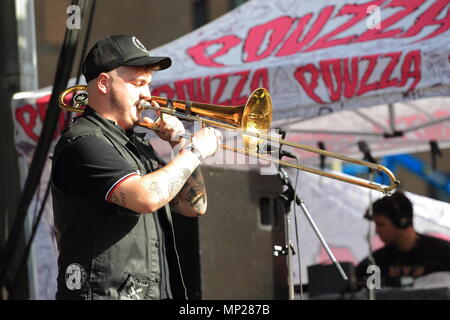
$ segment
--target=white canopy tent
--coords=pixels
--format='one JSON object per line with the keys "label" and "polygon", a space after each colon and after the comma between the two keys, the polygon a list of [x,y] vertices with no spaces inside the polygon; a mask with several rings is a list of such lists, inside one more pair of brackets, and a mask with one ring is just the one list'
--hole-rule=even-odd
{"label": "white canopy tent", "polygon": [[[282,121],[276,124],[289,132],[288,138],[310,145],[316,145],[321,141],[325,143],[327,150],[357,158],[361,158],[361,153],[358,148],[358,141],[365,140],[373,152],[372,155],[376,158],[395,154],[425,152],[430,150],[430,141],[436,141],[441,149],[450,148],[450,98],[444,97],[432,97],[418,100],[408,101],[337,112],[314,118]],[[314,158],[314,154],[303,152],[301,156],[304,162],[309,162]]]}
{"label": "white canopy tent", "polygon": [[447,1],[412,1],[407,4],[396,1],[327,1],[259,0],[246,2],[235,10],[195,31],[152,51],[156,55],[168,55],[173,57],[173,68],[155,76],[153,94],[178,99],[230,105],[244,104],[249,94],[258,86],[264,86],[270,91],[273,101],[274,125],[288,130],[288,140],[315,145],[318,141],[329,142],[328,148],[349,155],[359,155],[355,149],[357,140],[368,139],[375,154],[384,155],[427,150],[429,141],[437,140],[441,148],[448,148],[450,140],[450,98],[422,99],[434,96],[448,96],[450,92],[450,38],[448,34],[449,9]]}

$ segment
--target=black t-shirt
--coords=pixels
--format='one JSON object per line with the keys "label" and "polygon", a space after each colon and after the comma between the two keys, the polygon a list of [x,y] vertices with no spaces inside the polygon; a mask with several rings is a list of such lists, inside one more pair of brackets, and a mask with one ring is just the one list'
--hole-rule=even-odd
{"label": "black t-shirt", "polygon": [[[387,286],[400,286],[400,277],[409,277],[416,278],[431,273],[441,271],[450,271],[450,242],[437,238],[425,235],[417,234],[416,244],[410,251],[404,252],[398,250],[393,246],[386,246],[374,252],[373,255],[376,265],[380,268],[381,274],[382,285]],[[361,284],[369,274],[365,273],[370,263],[367,257],[356,268],[356,275]]]}
{"label": "black t-shirt", "polygon": [[[94,135],[78,136],[78,138],[70,143],[55,162],[53,169],[53,177],[55,185],[63,192],[71,195],[80,196],[88,195],[95,198],[99,197],[109,201],[109,197],[116,186],[130,176],[146,174],[148,172],[140,172],[133,169],[114,147],[102,138]],[[163,231],[160,225],[160,211],[153,213],[156,225],[156,230],[160,244],[159,249],[160,261],[164,261],[161,265],[161,278],[165,280],[160,282],[160,299],[172,298],[172,292],[170,286],[169,271],[166,259],[166,249],[164,243]],[[142,157],[149,156],[152,149],[149,145],[145,145],[138,141],[132,132],[129,131],[130,143],[134,147],[129,149],[140,159],[149,162]],[[157,155],[152,153],[158,163],[163,164],[164,162]]]}
{"label": "black t-shirt", "polygon": [[[54,183],[63,191],[72,195],[84,195],[88,194],[104,198],[106,200],[115,186],[120,182],[132,175],[139,175],[140,173],[133,169],[131,167],[124,158],[120,156],[114,148],[100,137],[92,136],[83,136],[71,143],[55,164],[54,171]],[[60,165],[64,162],[64,166]]]}

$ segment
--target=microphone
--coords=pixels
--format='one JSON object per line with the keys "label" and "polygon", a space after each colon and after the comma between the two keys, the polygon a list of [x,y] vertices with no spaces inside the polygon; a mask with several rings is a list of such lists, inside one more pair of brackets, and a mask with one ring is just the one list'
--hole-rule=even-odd
{"label": "microphone", "polygon": [[358,144],[359,149],[364,155],[364,160],[369,161],[367,162],[377,163],[373,157],[372,158],[371,152],[366,142],[364,141],[359,141]]}
{"label": "microphone", "polygon": [[274,128],[278,131],[278,133],[281,137],[281,139],[285,139],[285,137],[287,133],[288,132],[284,129],[280,127],[279,127]]}
{"label": "microphone", "polygon": [[285,157],[296,159],[297,157],[297,156],[287,151],[282,150],[280,153],[280,160],[283,156],[287,156]]}
{"label": "microphone", "polygon": [[[319,155],[320,161],[320,166],[321,170],[324,170],[325,168],[325,157],[326,159],[325,155],[321,154]],[[323,150],[327,150],[325,148],[325,146],[324,142],[320,141],[319,140],[318,145],[319,149]]]}
{"label": "microphone", "polygon": [[[358,144],[359,149],[364,155],[364,156],[363,160],[374,163],[377,163],[375,159],[372,156],[369,147],[365,141],[359,141]],[[373,173],[375,171],[371,168],[368,168],[369,173]],[[382,173],[378,172],[379,175],[382,175],[380,174]]]}
{"label": "microphone", "polygon": [[[273,150],[272,146],[271,144],[267,144],[266,149],[265,151],[275,157],[281,159],[282,157],[286,157],[294,159],[298,158],[297,157],[296,155],[288,151],[282,150],[281,149],[281,145],[278,149],[280,150]],[[284,139],[286,135],[286,130],[285,130],[281,128],[275,128],[281,136],[281,139]]]}
{"label": "microphone", "polygon": [[432,164],[431,166],[433,170],[436,170],[436,156],[442,157],[442,154],[437,142],[434,140],[433,140],[429,142],[430,146],[431,158]]}
{"label": "microphone", "polygon": [[297,156],[290,152],[283,150],[279,151],[275,150],[271,150],[273,149],[271,145],[269,144],[268,144],[265,151],[275,157],[280,159],[285,156],[286,157],[296,159],[297,157]]}

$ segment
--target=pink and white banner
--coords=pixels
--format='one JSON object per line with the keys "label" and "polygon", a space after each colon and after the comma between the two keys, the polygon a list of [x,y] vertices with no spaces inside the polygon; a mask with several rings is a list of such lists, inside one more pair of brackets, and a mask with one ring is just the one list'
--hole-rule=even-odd
{"label": "pink and white banner", "polygon": [[[308,124],[299,122],[305,118],[321,116],[338,111],[348,111],[396,102],[406,102],[426,97],[450,95],[450,8],[447,0],[373,0],[332,1],[326,0],[252,0],[225,15],[194,31],[152,51],[153,55],[169,55],[173,60],[172,67],[155,75],[152,90],[152,95],[225,105],[244,105],[251,91],[262,86],[269,90],[273,103],[273,116],[275,123],[298,121],[298,125],[290,125],[290,129],[330,129],[339,124],[343,131],[356,128],[342,115],[319,124],[315,121]],[[16,140],[19,153],[29,153],[37,140],[50,94],[49,90],[14,96],[13,107],[16,125]],[[408,116],[417,120],[400,123],[401,129],[406,129],[424,120],[449,118],[450,103],[444,99],[432,107],[435,113],[409,108]],[[435,140],[449,142],[448,120],[438,137],[429,130],[417,139],[420,143]],[[324,137],[297,135],[294,140],[314,143]],[[380,131],[389,119],[385,115],[379,128],[371,126],[375,133]],[[146,45],[151,44],[151,39],[141,39]],[[401,152],[420,151],[415,147]],[[397,149],[383,148],[395,154]],[[338,137],[327,135],[330,141]],[[349,137],[340,137],[341,142]],[[395,116],[405,118],[402,113]],[[60,129],[64,121],[60,118]],[[360,124],[367,129],[367,123]]]}
{"label": "pink and white banner", "polygon": [[255,88],[262,86],[270,90],[274,103],[274,120],[295,117],[308,117],[343,110],[439,95],[450,95],[450,39],[448,31],[450,26],[449,5],[447,0],[424,1],[420,0],[331,1],[327,0],[302,1],[290,0],[258,0],[247,2],[231,12],[197,30],[153,51],[156,55],[167,55],[173,57],[173,67],[155,77],[153,94],[194,101],[228,105],[244,104],[248,96]]}

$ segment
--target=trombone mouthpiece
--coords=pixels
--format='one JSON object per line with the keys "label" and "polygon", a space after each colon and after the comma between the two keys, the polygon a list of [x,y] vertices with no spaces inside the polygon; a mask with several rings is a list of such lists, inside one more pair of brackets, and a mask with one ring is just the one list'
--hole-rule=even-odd
{"label": "trombone mouthpiece", "polygon": [[147,110],[151,108],[151,103],[146,100],[140,100],[143,101],[139,103],[139,107],[143,110]]}

